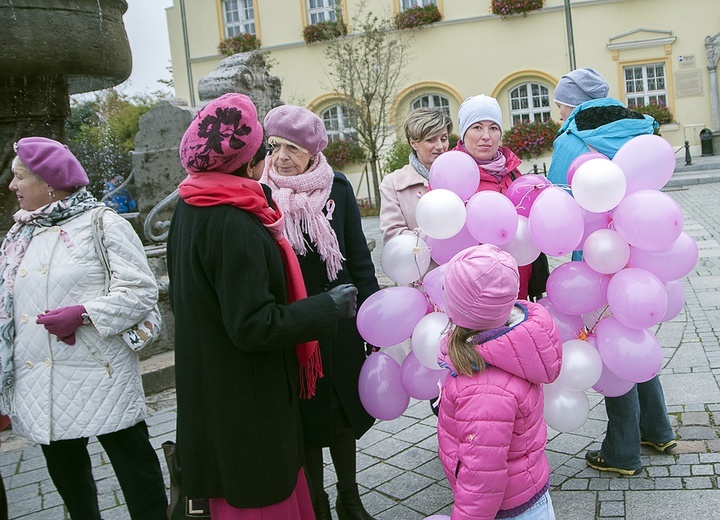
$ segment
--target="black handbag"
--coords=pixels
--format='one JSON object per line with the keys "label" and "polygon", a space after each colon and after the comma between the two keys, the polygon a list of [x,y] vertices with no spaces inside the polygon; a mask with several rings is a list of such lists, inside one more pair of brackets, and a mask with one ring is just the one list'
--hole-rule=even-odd
{"label": "black handbag", "polygon": [[167,516],[168,520],[181,520],[203,518],[210,518],[209,499],[192,499],[187,497],[184,493],[182,489],[181,471],[178,459],[175,456],[175,450],[176,444],[172,441],[166,441],[162,443],[162,447],[169,473],[171,492],[170,503],[167,510]]}

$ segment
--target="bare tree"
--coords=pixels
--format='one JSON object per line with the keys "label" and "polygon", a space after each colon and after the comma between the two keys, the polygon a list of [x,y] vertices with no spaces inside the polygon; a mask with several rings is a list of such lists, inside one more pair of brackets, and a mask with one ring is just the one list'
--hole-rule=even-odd
{"label": "bare tree", "polygon": [[363,5],[353,21],[347,35],[337,36],[329,40],[326,51],[330,69],[328,73],[331,84],[330,88],[342,99],[341,103],[357,132],[360,143],[367,150],[371,172],[375,204],[379,203],[379,168],[380,152],[391,132],[389,118],[391,106],[398,92],[398,87],[405,78],[404,67],[410,56],[410,48],[414,39],[410,31],[395,31],[391,20],[374,15],[370,12],[363,14]]}

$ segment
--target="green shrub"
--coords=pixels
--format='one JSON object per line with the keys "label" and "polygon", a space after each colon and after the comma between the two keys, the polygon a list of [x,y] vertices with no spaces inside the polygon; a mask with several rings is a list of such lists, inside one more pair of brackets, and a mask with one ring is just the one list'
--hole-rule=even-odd
{"label": "green shrub", "polygon": [[333,169],[339,170],[349,164],[353,164],[362,163],[365,159],[365,151],[361,145],[352,139],[334,141],[329,143],[323,152],[328,162]]}
{"label": "green shrub", "polygon": [[254,35],[246,33],[242,33],[236,36],[228,38],[220,42],[218,46],[218,52],[223,55],[227,56],[259,49],[261,45],[260,40]]}

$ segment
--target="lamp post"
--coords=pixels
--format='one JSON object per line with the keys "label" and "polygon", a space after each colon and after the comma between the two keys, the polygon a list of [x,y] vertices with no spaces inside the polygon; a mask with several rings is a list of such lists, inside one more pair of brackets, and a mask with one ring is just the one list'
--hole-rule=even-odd
{"label": "lamp post", "polygon": [[567,37],[568,43],[568,48],[570,63],[570,70],[575,70],[576,68],[574,41],[570,0],[564,0],[564,6],[566,26]]}

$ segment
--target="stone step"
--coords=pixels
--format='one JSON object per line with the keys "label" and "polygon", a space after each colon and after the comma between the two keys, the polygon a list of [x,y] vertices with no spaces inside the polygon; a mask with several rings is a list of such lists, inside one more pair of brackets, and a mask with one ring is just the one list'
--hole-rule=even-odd
{"label": "stone step", "polygon": [[146,359],[141,359],[140,363],[143,385],[146,395],[152,395],[171,388],[175,387],[174,360],[174,351],[171,350],[155,354]]}

